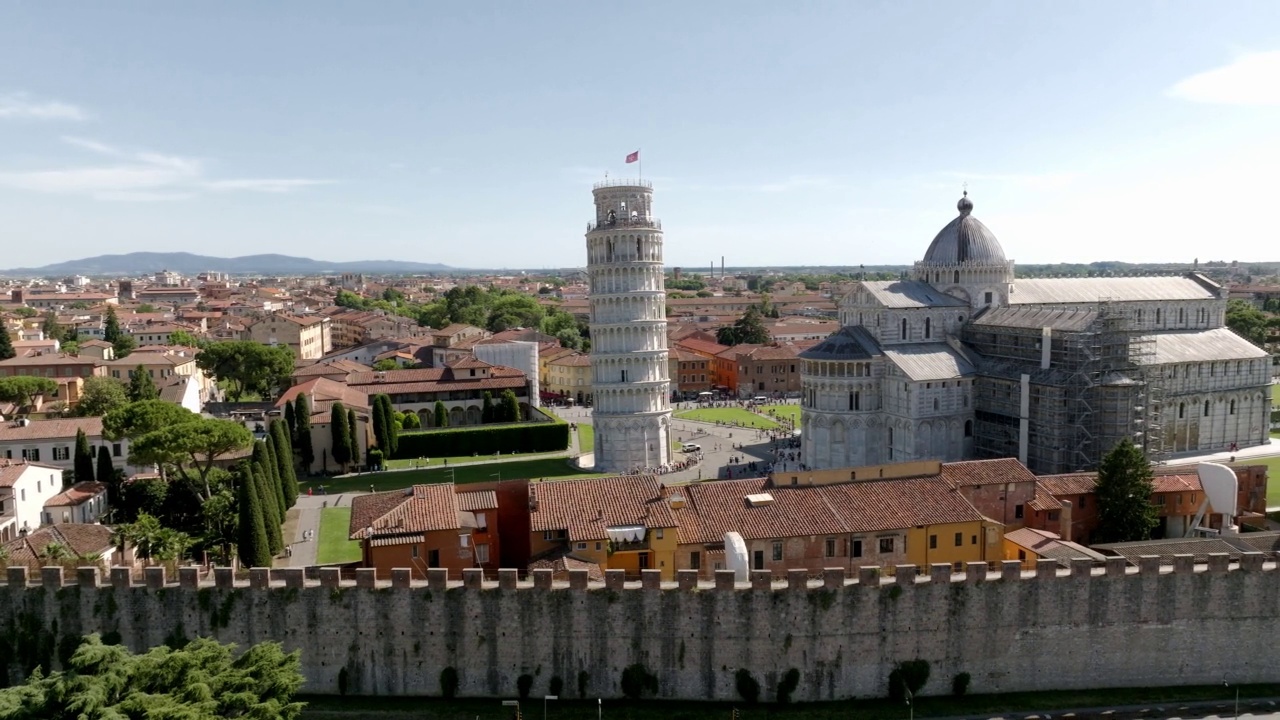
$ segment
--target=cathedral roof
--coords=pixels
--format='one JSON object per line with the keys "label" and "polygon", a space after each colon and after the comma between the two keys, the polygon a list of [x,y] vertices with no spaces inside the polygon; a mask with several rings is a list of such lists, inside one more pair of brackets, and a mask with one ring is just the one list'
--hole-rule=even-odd
{"label": "cathedral roof", "polygon": [[882,306],[888,308],[964,307],[968,304],[939,291],[927,283],[917,280],[896,280],[892,281],[862,281],[859,285]]}
{"label": "cathedral roof", "polygon": [[924,264],[951,266],[963,264],[994,265],[1006,265],[1007,261],[1003,250],[993,233],[982,223],[970,214],[974,205],[967,197],[967,190],[957,206],[960,214],[940,231],[930,245],[923,259]]}
{"label": "cathedral roof", "polygon": [[818,344],[800,353],[799,358],[811,360],[865,360],[879,354],[875,340],[864,327],[848,326],[834,333]]}
{"label": "cathedral roof", "polygon": [[1154,364],[1163,364],[1233,360],[1258,359],[1269,357],[1268,353],[1228,328],[1223,327],[1207,330],[1171,332],[1161,332],[1143,336],[1141,340],[1154,341],[1155,347],[1154,355],[1148,358],[1138,358],[1139,362]]}
{"label": "cathedral roof", "polygon": [[1097,311],[1092,308],[1063,308],[1030,306],[989,309],[973,319],[973,325],[980,326],[1030,329],[1039,330],[1045,327],[1063,331],[1083,331],[1097,318]]}
{"label": "cathedral roof", "polygon": [[1070,303],[1095,303],[1102,301],[1208,300],[1217,298],[1220,288],[1210,280],[1196,276],[1154,276],[1148,277],[1041,278],[1017,280],[1008,301],[1012,305]]}
{"label": "cathedral roof", "polygon": [[886,346],[883,351],[885,357],[912,381],[948,380],[972,375],[977,371],[971,363],[945,343],[922,343]]}

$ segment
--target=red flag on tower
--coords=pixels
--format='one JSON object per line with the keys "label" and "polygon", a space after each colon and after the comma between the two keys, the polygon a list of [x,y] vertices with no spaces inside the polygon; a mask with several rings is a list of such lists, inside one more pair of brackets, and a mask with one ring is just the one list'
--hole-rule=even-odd
{"label": "red flag on tower", "polygon": [[638,150],[627,155],[625,162],[629,164],[630,163],[638,162],[640,153]]}

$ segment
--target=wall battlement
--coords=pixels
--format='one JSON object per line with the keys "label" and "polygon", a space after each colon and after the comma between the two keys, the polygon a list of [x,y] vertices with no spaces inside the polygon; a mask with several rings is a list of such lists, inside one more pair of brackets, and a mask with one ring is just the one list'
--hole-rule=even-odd
{"label": "wall battlement", "polygon": [[639,663],[657,678],[660,698],[734,699],[736,670],[746,668],[761,684],[763,700],[773,699],[779,679],[792,667],[802,674],[795,700],[821,700],[884,695],[889,671],[902,660],[926,659],[933,672],[924,693],[949,693],[952,676],[967,671],[975,693],[1107,687],[1280,681],[1268,643],[1280,625],[1280,564],[1275,556],[1251,553],[1234,562],[1219,554],[1198,565],[1189,554],[1162,568],[1157,557],[1142,558],[1135,569],[1116,557],[1099,568],[1084,560],[1067,569],[1044,559],[1031,572],[1008,560],[997,573],[976,562],[963,574],[938,564],[925,576],[908,564],[886,578],[875,568],[862,568],[855,578],[836,568],[814,579],[807,570],[792,570],[783,582],[757,571],[741,584],[727,570],[700,584],[694,571],[681,571],[674,582],[663,583],[655,570],[633,583],[611,570],[603,582],[588,582],[585,571],[571,573],[569,582],[552,582],[551,571],[535,571],[523,582],[514,570],[501,570],[497,582],[485,581],[479,570],[465,571],[461,582],[447,580],[444,571],[430,571],[426,581],[412,581],[409,569],[394,570],[390,581],[377,581],[371,569],[360,569],[354,582],[341,580],[337,569],[321,568],[318,580],[308,579],[301,568],[250,570],[247,583],[221,567],[203,578],[196,568],[181,568],[174,584],[161,568],[147,568],[141,585],[126,570],[44,568],[37,574],[11,567],[0,589],[0,672],[16,682],[37,665],[59,668],[82,635],[97,632],[136,651],[201,635],[244,646],[270,639],[300,651],[307,692],[336,694],[342,681],[350,694],[438,695],[441,669],[454,667],[462,696],[515,696],[519,675],[532,675],[535,696],[559,677],[567,697],[617,697],[622,669]]}

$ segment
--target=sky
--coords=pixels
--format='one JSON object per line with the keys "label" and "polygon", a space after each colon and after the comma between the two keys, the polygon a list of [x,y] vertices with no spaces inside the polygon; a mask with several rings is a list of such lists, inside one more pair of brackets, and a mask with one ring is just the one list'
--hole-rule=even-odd
{"label": "sky", "polygon": [[1016,262],[1280,260],[1274,212],[1280,192],[1280,8],[1274,0],[1077,2],[754,1],[538,2],[307,2],[261,3],[5,3],[0,30],[0,268],[25,267],[108,253],[178,250],[225,257],[270,252],[334,261],[397,259],[479,269],[582,266],[593,181],[637,175],[624,156],[638,149],[665,229],[665,263],[695,269],[725,257],[729,266],[904,264],[919,259],[967,186],[979,217]]}

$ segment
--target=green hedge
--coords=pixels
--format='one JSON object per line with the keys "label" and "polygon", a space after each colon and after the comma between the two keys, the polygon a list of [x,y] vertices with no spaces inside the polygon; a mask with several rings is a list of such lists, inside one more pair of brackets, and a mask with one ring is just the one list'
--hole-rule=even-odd
{"label": "green hedge", "polygon": [[569,447],[569,426],[565,423],[537,423],[518,425],[506,425],[491,427],[482,426],[399,435],[397,447],[393,457],[399,459],[464,456],[477,454],[482,455],[562,451]]}

